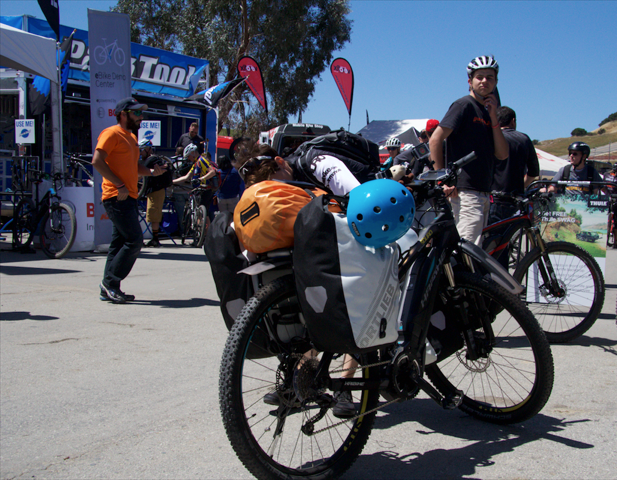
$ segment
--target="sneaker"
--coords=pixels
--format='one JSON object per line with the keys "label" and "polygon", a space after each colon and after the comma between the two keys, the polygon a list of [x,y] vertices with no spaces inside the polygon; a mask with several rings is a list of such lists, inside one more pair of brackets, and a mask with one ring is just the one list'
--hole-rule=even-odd
{"label": "sneaker", "polygon": [[146,247],[150,247],[157,248],[161,246],[159,239],[157,237],[153,237],[150,241],[145,244]]}
{"label": "sneaker", "polygon": [[102,282],[100,285],[100,300],[105,301],[110,301],[113,303],[122,304],[131,301],[135,300],[135,296],[133,295],[126,294],[119,289],[105,287]]}
{"label": "sneaker", "polygon": [[350,391],[339,391],[334,394],[334,398],[337,402],[332,411],[333,415],[338,418],[351,418],[357,415]]}
{"label": "sneaker", "polygon": [[[279,394],[275,389],[265,395],[263,398],[263,402],[268,405],[279,406],[280,404],[280,399]],[[291,401],[293,395],[293,403],[292,408],[300,408],[300,403],[296,396],[290,390],[289,392],[282,393],[286,400],[286,405]]]}

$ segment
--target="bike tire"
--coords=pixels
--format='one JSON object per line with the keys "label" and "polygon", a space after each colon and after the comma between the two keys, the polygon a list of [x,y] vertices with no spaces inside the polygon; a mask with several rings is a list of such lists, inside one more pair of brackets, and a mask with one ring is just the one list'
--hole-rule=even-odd
{"label": "bike tire", "polygon": [[60,203],[51,207],[51,211],[44,216],[42,222],[41,243],[41,247],[44,253],[50,258],[54,258],[58,259],[64,257],[69,251],[73,245],[75,239],[77,227],[75,215],[72,209],[66,204]]}
{"label": "bike tire", "polygon": [[[285,276],[275,280],[261,288],[247,303],[236,319],[228,337],[221,362],[219,382],[219,399],[223,421],[229,441],[238,457],[250,473],[259,479],[324,479],[339,477],[354,463],[365,445],[374,423],[375,412],[368,413],[378,405],[379,393],[377,389],[351,392],[360,418],[343,423],[328,410],[323,419],[315,424],[315,432],[324,426],[330,429],[310,436],[301,432],[302,423],[318,411],[315,404],[293,405],[297,398],[293,392],[288,397],[289,407],[264,404],[264,395],[272,391],[277,383],[290,384],[291,380],[282,372],[296,372],[297,357],[310,349],[310,343],[303,323],[292,276]],[[369,379],[378,376],[377,367],[363,367],[355,373]],[[361,365],[370,365],[378,356],[374,353],[360,357]],[[271,332],[278,332],[276,340]],[[277,436],[277,427],[283,428]],[[282,340],[282,333],[286,334],[286,340]]]}
{"label": "bike tire", "polygon": [[181,243],[184,245],[187,238],[191,238],[192,218],[191,207],[190,200],[186,200],[183,212],[182,225],[181,229],[182,233]]}
{"label": "bike tire", "polygon": [[557,280],[567,293],[561,299],[549,294],[542,283],[542,277],[535,274],[535,266],[542,258],[541,247],[536,247],[524,257],[513,275],[525,288],[522,298],[536,318],[551,343],[564,343],[579,337],[591,328],[601,312],[605,297],[604,277],[596,261],[588,252],[573,244],[566,242],[548,242],[546,246]]}
{"label": "bike tire", "polygon": [[[522,422],[534,416],[544,407],[551,393],[554,379],[554,367],[550,346],[538,323],[531,313],[519,299],[496,284],[479,275],[459,271],[455,275],[456,293],[462,294],[463,302],[439,295],[434,312],[443,311],[447,319],[457,315],[453,305],[460,305],[473,319],[473,310],[478,304],[476,295],[481,295],[486,303],[493,302],[500,304],[500,313],[494,317],[491,326],[495,336],[495,342],[488,354],[475,361],[466,358],[466,346],[458,347],[457,351],[426,367],[426,374],[436,388],[445,396],[455,394],[459,389],[464,394],[459,408],[473,417],[495,424],[508,424]],[[482,339],[483,327],[473,331]],[[445,334],[451,336],[457,333],[445,330]]]}
{"label": "bike tire", "polygon": [[18,203],[13,213],[13,218],[12,231],[13,235],[12,240],[12,245],[14,249],[29,247],[33,240],[34,232],[35,228],[34,224],[35,206],[33,201],[28,198],[23,198]]}
{"label": "bike tire", "polygon": [[205,205],[200,205],[196,211],[195,224],[195,240],[194,244],[197,248],[201,248],[203,245],[205,240],[207,225],[207,211]]}

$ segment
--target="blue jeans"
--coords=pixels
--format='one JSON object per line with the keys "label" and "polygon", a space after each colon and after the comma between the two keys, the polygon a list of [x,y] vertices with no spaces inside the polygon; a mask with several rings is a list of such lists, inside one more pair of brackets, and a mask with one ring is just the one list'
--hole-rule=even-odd
{"label": "blue jeans", "polygon": [[138,215],[137,200],[130,197],[123,201],[117,201],[117,197],[102,201],[107,214],[113,225],[112,230],[112,236],[104,272],[103,283],[106,287],[119,289],[121,281],[128,276],[138,256],[143,244],[143,236]]}

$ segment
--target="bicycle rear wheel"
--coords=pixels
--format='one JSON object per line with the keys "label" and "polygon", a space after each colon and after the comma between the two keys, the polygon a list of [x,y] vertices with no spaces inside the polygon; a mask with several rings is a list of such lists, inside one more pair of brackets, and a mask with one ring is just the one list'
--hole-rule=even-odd
{"label": "bicycle rear wheel", "polygon": [[205,240],[206,231],[207,223],[207,211],[205,205],[200,205],[197,210],[195,214],[194,236],[194,240],[193,244],[198,248],[202,247]]}
{"label": "bicycle rear wheel", "polygon": [[[566,242],[550,242],[545,245],[548,256],[543,256],[538,246],[524,257],[512,276],[526,288],[522,298],[535,316],[551,343],[562,343],[570,341],[582,335],[594,324],[600,313],[604,302],[605,294],[604,278],[598,264],[590,254],[576,245]],[[544,282],[540,269],[546,270],[547,260],[551,265],[562,293],[554,291],[549,284]]]}
{"label": "bicycle rear wheel", "polygon": [[46,214],[42,221],[41,246],[44,253],[51,258],[61,258],[67,254],[74,242],[76,234],[76,220],[73,210],[66,204],[60,203],[51,207],[50,213]]}
{"label": "bicycle rear wheel", "polygon": [[[426,374],[437,389],[444,395],[455,395],[458,389],[464,393],[460,409],[478,419],[497,424],[509,424],[524,421],[534,416],[544,407],[551,393],[554,379],[554,366],[549,344],[537,322],[527,308],[516,297],[494,283],[476,274],[457,272],[455,278],[456,287],[453,291],[445,290],[438,298],[434,308],[435,316],[441,311],[445,319],[445,328],[442,335],[437,334],[437,329],[429,331],[429,339],[438,352],[438,362],[426,366]],[[460,339],[464,328],[461,324],[461,312],[465,312],[471,325],[480,323],[479,319],[483,312],[479,311],[480,299],[486,304],[493,303],[500,305],[499,314],[492,316],[491,328],[495,338],[494,344],[489,344],[490,333],[481,327],[472,330],[474,342],[485,350],[476,360],[470,359],[466,344]],[[441,342],[434,339],[443,338]]]}
{"label": "bicycle rear wheel", "polygon": [[[239,459],[256,478],[299,479],[326,479],[340,476],[351,466],[365,445],[373,425],[375,413],[367,413],[377,406],[379,394],[377,389],[351,392],[359,417],[344,422],[332,416],[331,404],[320,407],[315,400],[326,392],[313,385],[309,360],[299,369],[304,353],[311,348],[296,295],[293,277],[286,275],[264,286],[247,303],[237,318],[228,337],[221,363],[219,386],[220,407],[227,436]],[[378,377],[377,367],[360,367],[355,375],[366,378]],[[342,367],[343,355],[329,364],[332,377],[341,376],[331,371]],[[373,364],[377,354],[359,356],[361,365]],[[307,423],[318,414],[324,415],[315,421],[313,432],[307,431]],[[278,406],[264,402],[267,393],[278,399]],[[297,396],[304,392],[306,398],[301,402]]]}
{"label": "bicycle rear wheel", "polygon": [[12,227],[13,235],[12,244],[13,248],[28,247],[32,242],[35,228],[34,224],[35,207],[34,202],[28,198],[24,198],[19,201],[13,213],[13,222]]}

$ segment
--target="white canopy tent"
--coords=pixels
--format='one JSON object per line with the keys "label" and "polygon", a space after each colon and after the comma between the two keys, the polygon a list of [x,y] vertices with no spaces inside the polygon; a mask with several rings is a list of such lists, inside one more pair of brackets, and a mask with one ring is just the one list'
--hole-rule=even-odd
{"label": "white canopy tent", "polygon": [[538,158],[540,166],[541,177],[553,177],[558,171],[562,167],[571,163],[568,161],[543,151],[537,148],[535,148]]}
{"label": "white canopy tent", "polygon": [[0,23],[0,66],[24,71],[33,74],[45,77],[56,83],[58,82],[58,72],[56,64],[56,42],[51,39],[26,32]]}

